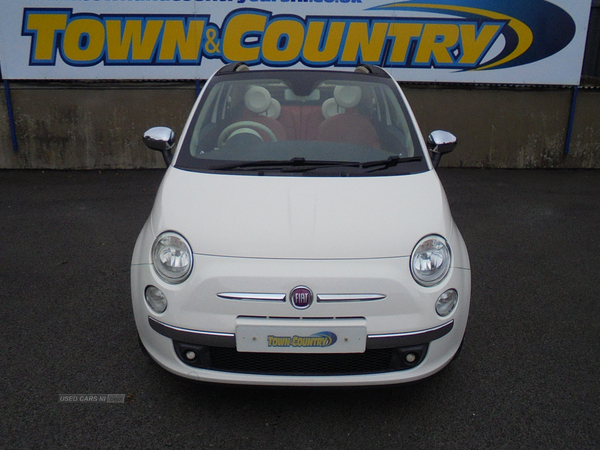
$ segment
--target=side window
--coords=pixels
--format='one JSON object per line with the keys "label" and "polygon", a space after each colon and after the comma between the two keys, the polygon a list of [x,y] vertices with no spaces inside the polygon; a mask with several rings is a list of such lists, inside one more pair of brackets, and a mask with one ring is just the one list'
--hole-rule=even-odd
{"label": "side window", "polygon": [[410,157],[414,155],[414,144],[412,140],[410,128],[408,121],[395,93],[387,86],[381,86],[381,98],[383,110],[385,117],[385,123],[389,132],[393,137],[396,142],[400,144],[403,149],[402,156]]}
{"label": "side window", "polygon": [[212,89],[205,103],[202,107],[194,125],[192,135],[190,142],[190,154],[195,157],[203,153],[209,149],[201,148],[200,143],[204,141],[204,137],[208,134],[209,130],[213,129],[225,113],[225,106],[227,94],[225,85],[221,84]]}

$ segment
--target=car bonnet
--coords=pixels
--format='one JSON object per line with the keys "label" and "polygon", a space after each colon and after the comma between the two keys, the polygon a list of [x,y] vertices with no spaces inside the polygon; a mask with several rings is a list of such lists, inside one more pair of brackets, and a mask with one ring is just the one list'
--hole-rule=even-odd
{"label": "car bonnet", "polygon": [[409,256],[418,240],[429,234],[438,234],[448,237],[452,231],[453,223],[445,194],[435,171],[411,175],[363,177],[333,177],[269,176],[209,174],[181,170],[171,167],[167,172],[158,192],[151,218],[155,234],[169,230],[178,232],[186,238],[196,254],[236,257],[310,259],[334,259],[379,258]]}

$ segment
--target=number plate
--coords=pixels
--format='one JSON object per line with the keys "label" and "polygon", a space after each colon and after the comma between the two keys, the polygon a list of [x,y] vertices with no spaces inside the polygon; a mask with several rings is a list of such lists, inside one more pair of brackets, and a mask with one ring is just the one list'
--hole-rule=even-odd
{"label": "number plate", "polygon": [[361,353],[365,351],[366,345],[366,321],[362,319],[322,320],[266,319],[237,319],[236,330],[236,347],[239,352],[284,353]]}

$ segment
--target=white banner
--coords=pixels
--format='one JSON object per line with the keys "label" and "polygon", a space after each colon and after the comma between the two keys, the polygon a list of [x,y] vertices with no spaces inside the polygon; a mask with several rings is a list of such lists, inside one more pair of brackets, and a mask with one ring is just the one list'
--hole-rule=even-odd
{"label": "white banner", "polygon": [[204,79],[226,63],[242,61],[254,67],[351,67],[360,62],[379,65],[389,70],[396,79],[403,81],[579,85],[591,5],[591,0],[526,0],[435,0],[431,2],[374,0],[0,0],[2,13],[0,17],[0,64],[4,79],[180,79]]}

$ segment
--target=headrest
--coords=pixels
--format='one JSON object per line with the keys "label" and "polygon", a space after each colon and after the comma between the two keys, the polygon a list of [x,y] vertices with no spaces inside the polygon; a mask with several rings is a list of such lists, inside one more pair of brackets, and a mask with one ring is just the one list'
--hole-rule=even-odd
{"label": "headrest", "polygon": [[245,95],[244,100],[246,108],[252,112],[259,114],[264,112],[268,109],[271,104],[271,96],[269,92],[266,88],[258,86],[251,86]]}
{"label": "headrest", "polygon": [[323,102],[321,109],[323,117],[326,119],[344,112],[344,108],[339,107],[335,99],[333,98],[329,98]]}
{"label": "headrest", "polygon": [[352,108],[358,105],[360,101],[362,92],[360,87],[356,86],[336,86],[334,90],[334,96],[336,103],[344,108]]}
{"label": "headrest", "polygon": [[268,117],[273,119],[277,119],[280,115],[281,111],[281,105],[279,101],[273,98],[271,98],[270,105],[267,110],[264,114]]}

